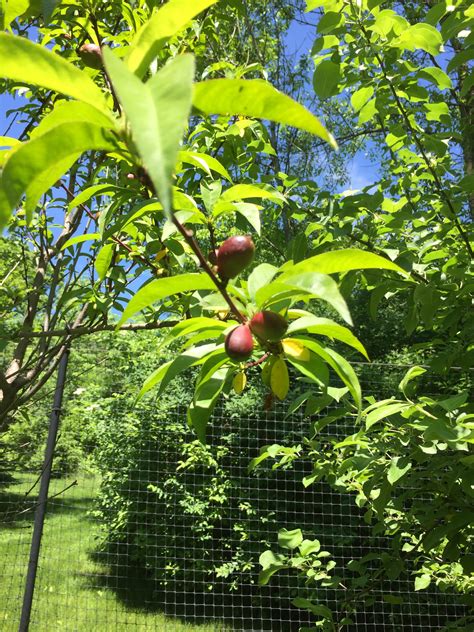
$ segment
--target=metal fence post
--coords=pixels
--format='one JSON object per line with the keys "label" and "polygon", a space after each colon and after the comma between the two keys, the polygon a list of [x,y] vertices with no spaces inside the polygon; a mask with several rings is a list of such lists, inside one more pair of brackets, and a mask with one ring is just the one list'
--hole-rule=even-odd
{"label": "metal fence post", "polygon": [[39,494],[35,513],[33,534],[31,543],[28,567],[25,586],[19,632],[28,632],[30,621],[36,579],[39,556],[48,496],[52,465],[58,430],[69,355],[70,348],[66,347],[59,364],[53,407],[51,413]]}

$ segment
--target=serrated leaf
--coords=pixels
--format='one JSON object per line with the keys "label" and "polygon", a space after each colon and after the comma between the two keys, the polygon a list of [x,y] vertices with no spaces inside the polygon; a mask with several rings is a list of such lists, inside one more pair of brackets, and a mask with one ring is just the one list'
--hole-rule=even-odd
{"label": "serrated leaf", "polygon": [[277,357],[273,364],[271,369],[270,382],[271,389],[273,393],[279,400],[284,400],[289,390],[289,375],[287,365],[283,358]]}
{"label": "serrated leaf", "polygon": [[144,76],[150,64],[167,41],[186,26],[189,22],[201,12],[214,4],[218,0],[169,0],[140,29],[127,51],[126,62],[129,69],[139,77]]}
{"label": "serrated leaf", "polygon": [[0,33],[0,58],[2,62],[0,70],[0,76],[26,85],[37,85],[88,103],[100,111],[108,111],[105,99],[101,91],[88,75],[58,55],[44,47],[34,43],[25,38],[5,33]]}
{"label": "serrated leaf", "polygon": [[193,103],[196,108],[205,114],[240,115],[269,120],[286,125],[290,125],[307,131],[325,140],[335,147],[337,147],[335,140],[327,131],[316,117],[303,106],[277,90],[270,84],[262,80],[226,79],[214,79],[197,83],[195,89]]}
{"label": "serrated leaf", "polygon": [[159,300],[184,292],[200,290],[215,290],[216,286],[206,273],[187,273],[169,278],[157,279],[148,283],[137,291],[130,301],[125,309],[117,326],[118,327],[135,314]]}
{"label": "serrated leaf", "polygon": [[192,84],[194,73],[194,56],[187,54],[176,57],[157,73],[145,85],[140,81],[112,51],[105,49],[104,54],[104,61],[118,98],[121,103],[130,125],[133,139],[140,156],[157,192],[165,213],[170,216],[172,212],[172,178],[177,160],[179,145],[181,141],[191,108],[192,94]]}

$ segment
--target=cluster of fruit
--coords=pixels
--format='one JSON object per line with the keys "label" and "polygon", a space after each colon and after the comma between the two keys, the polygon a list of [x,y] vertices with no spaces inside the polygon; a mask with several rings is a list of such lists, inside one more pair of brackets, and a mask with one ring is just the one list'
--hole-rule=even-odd
{"label": "cluster of fruit", "polygon": [[[264,348],[268,348],[273,343],[279,342],[283,337],[288,327],[286,319],[278,313],[268,310],[264,310],[256,313],[249,321],[238,326],[228,333],[225,342],[225,349],[229,357],[238,361],[246,361],[251,355],[254,348],[254,336]],[[214,259],[217,272],[221,279],[225,281],[236,276],[241,272],[252,262],[255,252],[255,246],[250,236],[235,236],[227,239],[214,254]]]}

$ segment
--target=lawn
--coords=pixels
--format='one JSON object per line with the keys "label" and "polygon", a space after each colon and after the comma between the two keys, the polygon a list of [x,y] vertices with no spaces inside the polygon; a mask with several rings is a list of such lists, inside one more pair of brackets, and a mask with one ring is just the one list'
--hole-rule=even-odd
{"label": "lawn", "polygon": [[[45,525],[30,629],[35,632],[49,632],[57,630],[80,631],[92,630],[101,632],[137,629],[170,632],[225,632],[231,629],[217,622],[196,624],[165,616],[155,609],[134,606],[133,593],[141,590],[139,577],[135,586],[128,580],[127,589],[120,585],[121,578],[111,577],[109,566],[95,560],[93,554],[96,547],[97,526],[88,515],[98,484],[98,478],[82,475],[78,477],[52,480],[50,496],[62,491],[77,479],[77,484],[50,501]],[[0,629],[4,632],[17,632],[19,619],[24,581],[27,566],[32,529],[32,511],[25,511],[24,494],[35,481],[34,475],[18,474],[9,486],[0,488]]]}

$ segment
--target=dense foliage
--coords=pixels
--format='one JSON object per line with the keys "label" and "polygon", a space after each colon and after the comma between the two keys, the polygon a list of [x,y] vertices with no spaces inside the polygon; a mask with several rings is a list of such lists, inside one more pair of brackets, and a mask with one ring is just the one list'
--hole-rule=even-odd
{"label": "dense foliage", "polygon": [[[10,448],[29,441],[36,428],[27,410],[45,390],[63,353],[75,338],[106,330],[165,330],[147,372],[143,385],[132,381],[141,403],[132,410],[117,381],[88,391],[88,423],[73,426],[64,462],[79,463],[96,451],[106,468],[116,446],[120,454],[120,471],[105,480],[104,499],[117,495],[117,504],[101,504],[118,542],[127,499],[124,486],[143,461],[144,452],[159,438],[176,461],[178,445],[193,458],[168,478],[174,494],[186,495],[186,476],[199,472],[206,508],[213,514],[203,541],[223,518],[219,502],[209,504],[215,480],[221,500],[236,482],[220,460],[232,454],[232,433],[205,447],[211,413],[219,401],[245,393],[246,388],[267,390],[267,408],[276,397],[316,422],[300,450],[259,441],[262,454],[252,462],[254,470],[313,464],[303,485],[328,484],[355,501],[375,535],[391,539],[391,554],[352,560],[360,585],[370,587],[349,604],[337,621],[319,600],[313,547],[304,545],[298,528],[279,538],[291,555],[276,552],[276,538],[260,556],[262,586],[281,570],[295,569],[306,590],[294,603],[315,615],[317,628],[342,629],[374,596],[369,588],[381,577],[411,576],[416,592],[431,586],[472,599],[473,441],[472,375],[474,320],[472,316],[473,202],[473,8],[463,0],[401,3],[378,0],[310,0],[306,3],[196,1],[83,3],[66,0],[55,3],[2,2],[0,45],[2,91],[22,96],[10,116],[9,129],[18,117],[23,129],[1,138],[0,226],[7,231],[1,241],[0,296],[2,360],[0,364],[0,427]],[[362,391],[354,363],[366,358],[387,359],[387,351],[411,365],[399,385],[381,399],[375,391]],[[183,375],[194,379],[186,421],[199,440],[181,444],[179,425],[163,426],[168,404],[164,393]],[[293,66],[285,56],[284,33],[293,19],[315,27],[313,93],[308,85],[309,57]],[[340,191],[345,159],[359,148],[373,160],[375,177],[360,190]],[[251,233],[256,246],[254,262],[223,269],[221,243],[243,233]],[[148,480],[153,514],[167,498],[158,480]],[[344,439],[323,437],[322,430],[344,419],[351,432]],[[268,312],[288,327],[260,329],[254,325]],[[229,335],[239,325],[246,349],[229,351]],[[70,402],[73,417],[82,418],[85,402],[73,391]],[[239,525],[241,507],[226,506],[225,520]],[[149,406],[150,391],[161,401],[155,416]],[[326,126],[300,102],[323,113]],[[134,514],[145,513],[137,490]],[[34,448],[23,459],[35,461]],[[337,588],[340,576],[328,580]],[[244,549],[239,564],[248,563]]]}

